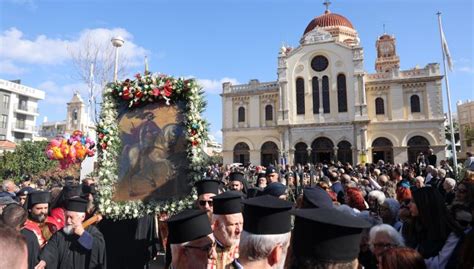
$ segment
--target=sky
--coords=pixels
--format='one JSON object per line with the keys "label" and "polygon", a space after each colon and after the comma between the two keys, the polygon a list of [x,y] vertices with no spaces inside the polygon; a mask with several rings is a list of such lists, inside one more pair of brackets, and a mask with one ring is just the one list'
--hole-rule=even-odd
{"label": "sky", "polygon": [[[144,56],[148,57],[149,70],[179,77],[195,77],[204,88],[208,105],[204,115],[210,124],[210,134],[220,142],[222,138],[222,104],[220,96],[223,82],[229,81],[235,84],[248,83],[252,78],[263,82],[277,80],[277,56],[281,45],[297,47],[304,31],[310,21],[324,12],[323,0],[177,0],[173,1],[149,0],[97,0],[93,1],[68,0],[0,0],[0,78],[9,80],[21,79],[22,84],[45,91],[46,99],[39,102],[40,115],[36,123],[41,124],[45,116],[49,122],[66,119],[66,105],[76,89],[87,99],[87,85],[79,78],[71,56],[83,50],[87,40],[95,42],[103,51],[112,52],[111,37],[119,35],[125,39],[125,45],[120,50],[121,59],[126,59],[125,71],[119,79],[124,79],[144,70]],[[450,83],[452,108],[455,112],[457,100],[474,100],[474,46],[473,42],[474,8],[472,0],[332,0],[330,10],[349,19],[358,32],[365,53],[364,66],[367,73],[374,73],[375,57],[375,41],[384,31],[395,36],[402,70],[425,66],[429,63],[442,63],[440,37],[436,12],[442,12],[443,28],[454,64],[454,70],[448,73]],[[447,108],[445,87],[443,82],[443,96],[445,112]]]}

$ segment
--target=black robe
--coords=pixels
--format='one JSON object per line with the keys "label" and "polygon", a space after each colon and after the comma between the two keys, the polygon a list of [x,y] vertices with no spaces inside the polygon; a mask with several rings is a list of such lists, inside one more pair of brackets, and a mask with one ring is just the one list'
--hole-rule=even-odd
{"label": "black robe", "polygon": [[37,264],[39,262],[38,258],[40,251],[40,247],[37,236],[31,231],[27,229],[22,229],[21,232],[25,239],[27,244],[28,256],[28,268],[30,269],[34,269],[34,268]]}
{"label": "black robe", "polygon": [[102,234],[95,226],[90,226],[85,229],[92,237],[92,249],[87,249],[78,242],[79,236],[74,234],[68,235],[61,230],[55,233],[44,247],[40,255],[40,260],[45,260],[47,269],[52,269],[56,268],[61,269],[99,269],[106,268],[105,242]]}

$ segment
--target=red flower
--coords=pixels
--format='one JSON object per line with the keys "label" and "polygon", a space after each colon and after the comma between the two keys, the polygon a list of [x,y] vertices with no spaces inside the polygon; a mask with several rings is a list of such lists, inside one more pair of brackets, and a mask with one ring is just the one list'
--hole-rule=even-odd
{"label": "red flower", "polygon": [[143,92],[138,90],[137,90],[135,94],[135,97],[140,98],[143,96]]}
{"label": "red flower", "polygon": [[170,81],[168,79],[165,84],[163,88],[163,95],[165,95],[167,97],[171,96],[172,92],[172,86]]}
{"label": "red flower", "polygon": [[192,145],[195,146],[199,145],[199,141],[198,143],[195,139],[193,142],[192,140]]}
{"label": "red flower", "polygon": [[138,72],[135,76],[135,79],[136,77],[139,81],[141,78],[141,76]]}
{"label": "red flower", "polygon": [[105,137],[105,134],[101,133],[100,132],[98,136],[100,141],[101,140]]}
{"label": "red flower", "polygon": [[152,95],[155,96],[159,96],[160,94],[160,90],[158,88],[154,88],[152,91]]}
{"label": "red flower", "polygon": [[125,88],[122,93],[122,99],[127,100],[128,100],[132,97],[130,93],[130,90],[127,88]]}
{"label": "red flower", "polygon": [[193,136],[196,135],[197,131],[196,133],[196,130],[192,129],[190,134]]}
{"label": "red flower", "polygon": [[103,148],[105,150],[107,148],[107,144],[105,143],[101,143],[102,150]]}

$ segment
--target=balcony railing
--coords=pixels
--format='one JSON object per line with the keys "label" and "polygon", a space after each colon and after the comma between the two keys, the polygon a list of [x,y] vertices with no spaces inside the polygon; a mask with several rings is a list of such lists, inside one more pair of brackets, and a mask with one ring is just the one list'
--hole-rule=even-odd
{"label": "balcony railing", "polygon": [[35,132],[36,127],[31,125],[26,124],[26,123],[21,121],[17,121],[17,122],[12,124],[13,129],[15,130],[19,130],[27,132]]}
{"label": "balcony railing", "polygon": [[19,105],[16,108],[16,112],[25,112],[29,113],[38,114],[39,112],[38,108],[36,107],[24,105],[17,104]]}

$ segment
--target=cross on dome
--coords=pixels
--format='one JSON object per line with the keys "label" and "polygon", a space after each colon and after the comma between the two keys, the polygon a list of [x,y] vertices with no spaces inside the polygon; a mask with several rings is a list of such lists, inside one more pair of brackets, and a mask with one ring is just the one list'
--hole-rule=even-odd
{"label": "cross on dome", "polygon": [[326,9],[325,13],[329,13],[330,12],[329,9],[329,5],[332,3],[328,0],[325,0],[323,4],[325,7],[326,5]]}

